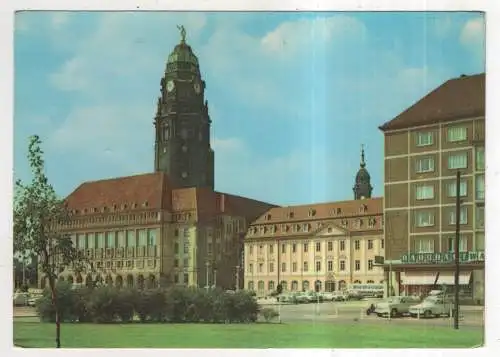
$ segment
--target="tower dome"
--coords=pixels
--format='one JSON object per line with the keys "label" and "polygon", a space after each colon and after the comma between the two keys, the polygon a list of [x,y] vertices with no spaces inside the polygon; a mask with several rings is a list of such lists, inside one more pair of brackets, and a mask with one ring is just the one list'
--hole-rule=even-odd
{"label": "tower dome", "polygon": [[356,175],[355,179],[355,183],[353,189],[354,195],[354,199],[359,200],[357,199],[371,198],[371,195],[373,188],[371,185],[371,178],[369,173],[366,167],[364,147],[362,145],[361,156],[360,167]]}
{"label": "tower dome", "polygon": [[167,64],[167,73],[182,71],[189,72],[199,75],[199,64],[197,56],[193,52],[191,47],[186,42],[186,32],[183,26],[178,26],[181,36],[180,43],[175,46],[173,50],[168,57]]}

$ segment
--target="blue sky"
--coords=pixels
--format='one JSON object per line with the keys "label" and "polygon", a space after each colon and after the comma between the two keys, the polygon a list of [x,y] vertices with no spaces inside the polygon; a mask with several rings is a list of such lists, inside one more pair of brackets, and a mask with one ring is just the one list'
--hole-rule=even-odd
{"label": "blue sky", "polygon": [[37,133],[43,139],[49,178],[60,195],[67,195],[83,181],[149,172],[153,169],[153,118],[166,58],[179,39],[177,24],[183,24],[187,31],[187,40],[199,58],[202,73],[207,83],[207,97],[213,122],[212,141],[216,159],[216,189],[284,205],[351,199],[354,177],[359,166],[360,145],[364,143],[375,196],[383,193],[383,135],[376,127],[395,116],[439,84],[450,78],[484,71],[484,25],[482,15],[470,13],[203,13],[22,12],[16,15],[15,52],[14,168],[16,177],[30,179],[26,158],[27,136]]}

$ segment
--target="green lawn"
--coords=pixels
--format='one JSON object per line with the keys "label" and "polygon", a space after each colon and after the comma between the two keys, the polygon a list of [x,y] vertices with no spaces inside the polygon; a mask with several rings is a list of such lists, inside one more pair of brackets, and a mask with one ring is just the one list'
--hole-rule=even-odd
{"label": "green lawn", "polygon": [[[212,325],[196,324],[139,324],[115,325],[80,324],[62,324],[61,346],[71,348],[84,348],[88,347],[101,348],[427,348],[470,347],[480,345],[483,339],[482,329],[463,329],[458,331],[444,327],[406,326],[385,324],[337,323],[333,321],[329,323],[265,324],[217,324]],[[14,323],[14,344],[23,347],[54,348],[55,325],[17,319]]]}

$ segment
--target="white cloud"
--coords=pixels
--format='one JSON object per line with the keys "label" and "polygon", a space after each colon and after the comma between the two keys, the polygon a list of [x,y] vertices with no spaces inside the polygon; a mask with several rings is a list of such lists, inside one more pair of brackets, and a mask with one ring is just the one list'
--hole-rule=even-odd
{"label": "white cloud", "polygon": [[[363,36],[366,31],[366,29],[363,23],[351,17],[343,15],[336,15],[336,16],[316,18],[312,20],[306,19],[286,22],[281,24],[274,30],[268,33],[261,39],[260,43],[264,51],[274,56],[290,56],[295,55],[300,51],[306,52],[331,41],[345,41]],[[336,45],[330,42],[329,46]]]}
{"label": "white cloud", "polygon": [[467,48],[473,51],[480,51],[481,56],[484,50],[485,36],[485,23],[483,17],[479,17],[467,21],[464,25],[461,32],[460,36],[460,40],[463,45]]}
{"label": "white cloud", "polygon": [[56,12],[52,14],[51,15],[50,22],[53,29],[58,30],[63,28],[69,22],[70,18],[69,19],[70,14],[67,12]]}

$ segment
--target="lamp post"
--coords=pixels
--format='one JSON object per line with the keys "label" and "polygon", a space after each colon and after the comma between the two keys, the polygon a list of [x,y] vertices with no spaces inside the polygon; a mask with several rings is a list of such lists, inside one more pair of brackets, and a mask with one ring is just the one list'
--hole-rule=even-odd
{"label": "lamp post", "polygon": [[454,253],[455,257],[455,279],[454,283],[455,287],[454,315],[454,329],[459,329],[459,284],[460,262],[459,250],[460,236],[460,215],[461,207],[460,196],[461,192],[460,187],[461,174],[460,171],[457,171],[456,176],[456,202],[455,223],[455,227],[456,231],[455,240]]}

